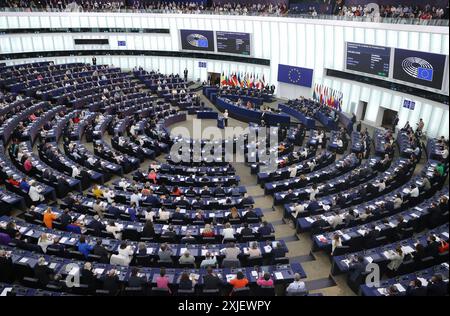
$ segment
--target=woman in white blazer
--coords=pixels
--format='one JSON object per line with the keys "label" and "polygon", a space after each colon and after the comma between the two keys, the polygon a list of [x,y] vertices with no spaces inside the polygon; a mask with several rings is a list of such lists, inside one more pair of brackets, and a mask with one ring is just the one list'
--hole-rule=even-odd
{"label": "woman in white blazer", "polygon": [[391,269],[391,272],[396,272],[403,262],[405,256],[401,248],[401,246],[398,246],[393,254],[390,259],[391,260],[389,264],[387,266],[390,271]]}

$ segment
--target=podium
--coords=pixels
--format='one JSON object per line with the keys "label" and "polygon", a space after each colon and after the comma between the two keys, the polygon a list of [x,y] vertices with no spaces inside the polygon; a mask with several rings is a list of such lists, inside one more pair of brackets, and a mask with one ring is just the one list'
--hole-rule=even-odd
{"label": "podium", "polygon": [[223,117],[218,117],[217,120],[217,127],[221,129],[224,129],[225,127],[225,121]]}

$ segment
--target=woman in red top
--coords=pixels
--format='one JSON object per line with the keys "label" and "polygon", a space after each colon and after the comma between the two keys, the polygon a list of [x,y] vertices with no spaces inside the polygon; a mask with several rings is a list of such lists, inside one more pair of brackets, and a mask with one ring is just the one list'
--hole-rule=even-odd
{"label": "woman in red top", "polygon": [[180,189],[176,186],[174,186],[171,194],[177,196],[179,196],[183,193],[181,189]]}
{"label": "woman in red top", "polygon": [[11,177],[7,180],[7,182],[16,187],[19,187],[20,183],[20,182]]}
{"label": "woman in red top", "polygon": [[33,167],[31,160],[28,158],[27,158],[24,163],[24,168],[26,172],[30,172]]}
{"label": "woman in red top", "polygon": [[213,230],[212,229],[210,224],[206,224],[202,233],[202,236],[205,237],[214,237],[215,235]]}
{"label": "woman in red top", "polygon": [[152,181],[155,185],[157,182],[157,172],[156,174],[155,170],[151,170],[149,174],[148,175],[148,179]]}

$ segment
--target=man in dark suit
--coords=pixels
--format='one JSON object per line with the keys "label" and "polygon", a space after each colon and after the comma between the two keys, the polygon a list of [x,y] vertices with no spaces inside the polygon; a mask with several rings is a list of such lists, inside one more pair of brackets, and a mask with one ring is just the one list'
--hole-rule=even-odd
{"label": "man in dark suit", "polygon": [[272,258],[273,260],[279,258],[284,258],[286,254],[287,251],[286,248],[281,245],[282,244],[278,242],[276,245],[277,246],[273,248],[271,254],[272,254]]}
{"label": "man in dark suit", "polygon": [[314,201],[310,201],[308,206],[307,206],[306,210],[312,213],[321,208],[322,208],[319,204],[317,200],[312,200]]}
{"label": "man in dark suit", "polygon": [[28,244],[24,241],[22,240],[22,236],[20,232],[16,232],[16,234],[14,238],[10,241],[16,246],[14,247],[22,249],[27,249]]}
{"label": "man in dark suit", "polygon": [[398,240],[404,239],[405,230],[408,226],[403,217],[402,216],[398,216],[397,221],[398,219],[398,223],[395,229],[396,235]]}
{"label": "man in dark suit", "polygon": [[90,262],[86,262],[80,272],[80,282],[83,284],[88,285],[88,288],[93,292],[96,288],[96,283],[97,279],[92,271],[92,265]]}
{"label": "man in dark suit", "polygon": [[431,279],[431,280],[427,286],[427,295],[430,296],[443,296],[447,295],[448,290],[448,286],[446,282],[443,281],[442,275],[438,274],[435,274]]}
{"label": "man in dark suit", "polygon": [[360,277],[365,271],[364,258],[363,256],[359,256],[356,261],[352,264],[350,265],[349,269],[348,278],[348,282],[352,284],[356,284],[357,283]]}
{"label": "man in dark suit", "polygon": [[100,262],[104,263],[107,262],[108,262],[109,257],[109,253],[106,249],[102,244],[102,240],[97,240],[96,243],[96,245],[94,245],[92,252],[93,255],[100,256]]}
{"label": "man in dark suit", "polygon": [[50,275],[53,274],[53,270],[48,267],[47,265],[44,257],[40,257],[34,269],[34,277],[38,279],[39,283],[42,287],[44,287],[49,283],[50,279]]}
{"label": "man in dark suit", "polygon": [[131,287],[135,288],[139,288],[143,289],[146,284],[146,280],[142,277],[139,276],[139,270],[137,267],[133,267],[128,282],[128,286]]}
{"label": "man in dark suit", "polygon": [[245,206],[247,206],[253,204],[252,198],[249,197],[247,193],[245,193],[243,198],[242,199],[240,204],[244,207]]}
{"label": "man in dark suit", "polygon": [[12,260],[5,250],[1,249],[0,250],[0,282],[4,282],[11,283],[14,279],[14,273]]}
{"label": "man in dark suit", "polygon": [[210,189],[209,191],[208,187],[204,187],[201,191],[201,195],[204,196],[202,195],[210,196],[211,194]]}
{"label": "man in dark suit", "polygon": [[175,212],[172,215],[172,219],[175,220],[185,220],[186,218],[185,214],[181,213],[181,212],[180,208],[176,208]]}
{"label": "man in dark suit", "polygon": [[187,189],[189,190],[186,190],[185,195],[188,196],[196,196],[196,192],[193,188],[192,186]]}
{"label": "man in dark suit", "polygon": [[262,225],[258,230],[258,234],[259,232],[260,236],[267,236],[272,234],[271,228],[269,226],[267,221],[263,221],[262,224]]}
{"label": "man in dark suit", "polygon": [[406,290],[406,296],[427,296],[427,288],[423,286],[421,281],[418,279],[414,279],[416,280],[412,280]]}
{"label": "man in dark suit", "polygon": [[254,210],[254,209],[250,207],[250,208],[247,209],[245,215],[243,217],[244,221],[248,221],[248,219],[257,218],[258,218],[258,216]]}
{"label": "man in dark suit", "polygon": [[145,203],[150,205],[150,207],[158,207],[160,206],[160,202],[157,196],[154,195],[152,191],[150,191],[150,192],[147,196],[145,200]]}
{"label": "man in dark suit", "polygon": [[198,197],[193,201],[192,206],[192,208],[195,209],[200,209],[204,207],[204,204],[200,197]]}
{"label": "man in dark suit", "polygon": [[379,236],[380,238],[380,233],[377,229],[376,230],[374,225],[370,225],[368,228],[369,231],[368,232],[366,236],[365,234],[365,248],[368,249],[372,248],[376,246],[376,240]]}
{"label": "man in dark suit", "polygon": [[213,270],[211,266],[208,266],[207,270],[207,274],[203,276],[203,289],[206,290],[213,290],[220,289],[220,288],[223,284],[223,283],[219,277],[213,273]]}
{"label": "man in dark suit", "polygon": [[117,275],[116,274],[116,270],[113,269],[108,272],[108,274],[104,277],[103,282],[103,289],[109,292],[109,295],[115,295],[118,293],[119,285],[119,279]]}
{"label": "man in dark suit", "polygon": [[244,223],[240,233],[241,236],[253,236],[253,230],[250,228],[249,227],[248,223]]}
{"label": "man in dark suit", "polygon": [[439,249],[440,243],[437,241],[436,236],[432,235],[429,235],[427,238],[427,245],[425,251],[427,256],[433,257],[437,257],[437,256],[439,253]]}
{"label": "man in dark suit", "polygon": [[443,212],[442,211],[440,207],[439,207],[434,201],[428,209],[428,213],[430,214],[429,219],[429,227],[434,227],[438,226],[442,219]]}
{"label": "man in dark suit", "polygon": [[93,219],[87,226],[87,228],[94,230],[95,237],[96,236],[100,236],[102,231],[106,229],[106,227],[102,222],[101,224],[100,219],[98,215],[95,215]]}
{"label": "man in dark suit", "polygon": [[180,198],[177,202],[176,200],[176,205],[180,207],[185,209],[189,207],[190,205],[189,201],[185,199],[185,197],[184,196],[180,196]]}
{"label": "man in dark suit", "polygon": [[215,188],[214,191],[214,195],[216,196],[221,195],[225,195],[225,192],[221,186],[219,186]]}
{"label": "man in dark suit", "polygon": [[174,239],[178,236],[177,235],[175,231],[173,226],[171,225],[169,225],[166,231],[163,232],[162,236],[166,238],[173,239]]}
{"label": "man in dark suit", "polygon": [[58,219],[59,223],[60,222],[62,229],[64,229],[65,230],[68,225],[72,223],[72,218],[69,214],[69,210],[67,209],[65,209]]}
{"label": "man in dark suit", "polygon": [[284,198],[285,203],[292,203],[297,198],[295,194],[293,193],[292,189],[289,189],[287,193]]}
{"label": "man in dark suit", "polygon": [[170,193],[169,189],[163,184],[161,184],[157,190],[157,192],[163,195],[169,195]]}
{"label": "man in dark suit", "polygon": [[108,208],[108,214],[111,214],[115,219],[119,219],[120,215],[121,212],[119,208],[117,207],[115,202],[113,202]]}
{"label": "man in dark suit", "polygon": [[184,76],[184,81],[187,82],[188,76],[188,70],[186,67],[183,72]]}

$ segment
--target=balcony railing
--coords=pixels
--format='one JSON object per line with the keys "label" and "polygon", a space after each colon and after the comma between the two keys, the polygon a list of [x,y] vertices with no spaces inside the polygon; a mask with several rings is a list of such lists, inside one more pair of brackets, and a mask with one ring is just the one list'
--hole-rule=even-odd
{"label": "balcony railing", "polygon": [[0,12],[101,12],[106,13],[110,12],[117,13],[143,13],[166,14],[196,14],[238,16],[259,16],[282,17],[309,19],[315,19],[343,21],[370,22],[383,23],[418,25],[441,26],[449,26],[449,19],[432,19],[428,20],[416,18],[390,17],[356,16],[346,16],[319,14],[318,15],[302,14],[294,13],[290,12],[282,14],[263,12],[251,12],[229,11],[202,10],[192,11],[170,10],[142,9],[102,9],[84,10],[83,8],[73,6],[65,9],[51,8],[16,8],[4,7],[0,8]]}

